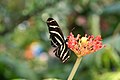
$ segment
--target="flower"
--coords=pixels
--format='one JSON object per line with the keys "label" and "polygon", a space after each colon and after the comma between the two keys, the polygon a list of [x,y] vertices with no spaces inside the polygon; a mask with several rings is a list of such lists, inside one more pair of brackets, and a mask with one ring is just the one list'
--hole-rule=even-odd
{"label": "flower", "polygon": [[95,37],[92,35],[91,35],[87,37],[87,34],[85,34],[85,36],[80,38],[80,34],[78,34],[76,38],[74,36],[71,32],[70,35],[66,38],[68,39],[67,44],[70,49],[79,57],[84,56],[91,53],[95,52],[104,47],[105,45],[102,44],[102,39],[100,35],[99,35]]}
{"label": "flower", "polygon": [[28,59],[33,59],[35,57],[40,57],[43,52],[43,49],[39,42],[33,42],[29,45],[28,46],[25,51],[25,58]]}

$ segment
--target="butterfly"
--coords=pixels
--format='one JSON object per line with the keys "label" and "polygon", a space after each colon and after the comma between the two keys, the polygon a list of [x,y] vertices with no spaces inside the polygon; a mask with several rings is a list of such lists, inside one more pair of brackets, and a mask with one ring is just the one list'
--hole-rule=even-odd
{"label": "butterfly", "polygon": [[66,42],[67,40],[64,39],[64,36],[61,29],[60,28],[57,22],[52,18],[48,18],[47,21],[47,23],[50,35],[51,43],[52,46],[56,48],[55,49],[53,52],[54,52],[56,57],[58,57],[64,64],[70,57],[69,50],[67,45]]}

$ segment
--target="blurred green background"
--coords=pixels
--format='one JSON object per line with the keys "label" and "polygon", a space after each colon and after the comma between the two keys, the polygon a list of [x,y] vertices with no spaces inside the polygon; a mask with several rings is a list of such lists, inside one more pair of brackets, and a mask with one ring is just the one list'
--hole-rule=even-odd
{"label": "blurred green background", "polygon": [[[55,57],[53,53],[53,49],[50,44],[48,29],[46,22],[47,18],[52,17],[58,22],[66,38],[68,36],[71,31],[72,31],[74,35],[77,35],[78,33],[82,35],[89,34],[97,35],[101,34],[102,38],[103,38],[103,42],[106,46],[106,48],[102,49],[97,52],[96,53],[85,56],[82,61],[73,80],[120,80],[120,1],[118,0],[0,0],[0,79],[3,80],[58,80],[66,80],[73,66],[76,59],[76,57],[71,51],[71,56],[67,63],[63,64]],[[73,31],[71,30],[75,27]]]}

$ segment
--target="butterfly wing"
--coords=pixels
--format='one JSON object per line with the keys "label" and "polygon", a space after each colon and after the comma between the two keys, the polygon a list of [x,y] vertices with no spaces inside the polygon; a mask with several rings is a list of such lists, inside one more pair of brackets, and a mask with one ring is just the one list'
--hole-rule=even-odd
{"label": "butterfly wing", "polygon": [[48,18],[47,23],[49,30],[50,35],[51,43],[53,47],[56,47],[63,44],[64,43],[64,39],[63,34],[59,26],[56,21],[52,18]]}
{"label": "butterfly wing", "polygon": [[70,56],[69,53],[69,49],[68,48],[65,40],[62,32],[57,22],[52,18],[48,18],[47,23],[50,35],[51,43],[52,46],[57,48],[54,50],[56,56],[62,60],[62,62],[66,62]]}

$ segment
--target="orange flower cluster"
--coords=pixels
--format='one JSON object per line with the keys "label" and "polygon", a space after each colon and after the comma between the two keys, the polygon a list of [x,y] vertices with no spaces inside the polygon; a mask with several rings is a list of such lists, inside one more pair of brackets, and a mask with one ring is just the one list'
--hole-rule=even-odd
{"label": "orange flower cluster", "polygon": [[71,32],[70,34],[67,38],[68,40],[67,44],[70,49],[79,57],[84,56],[91,53],[95,52],[100,49],[104,47],[104,45],[103,45],[101,40],[102,40],[101,36],[100,35],[95,37],[92,35],[87,37],[87,34],[83,37],[80,38],[80,34],[78,34],[76,38],[74,36]]}

